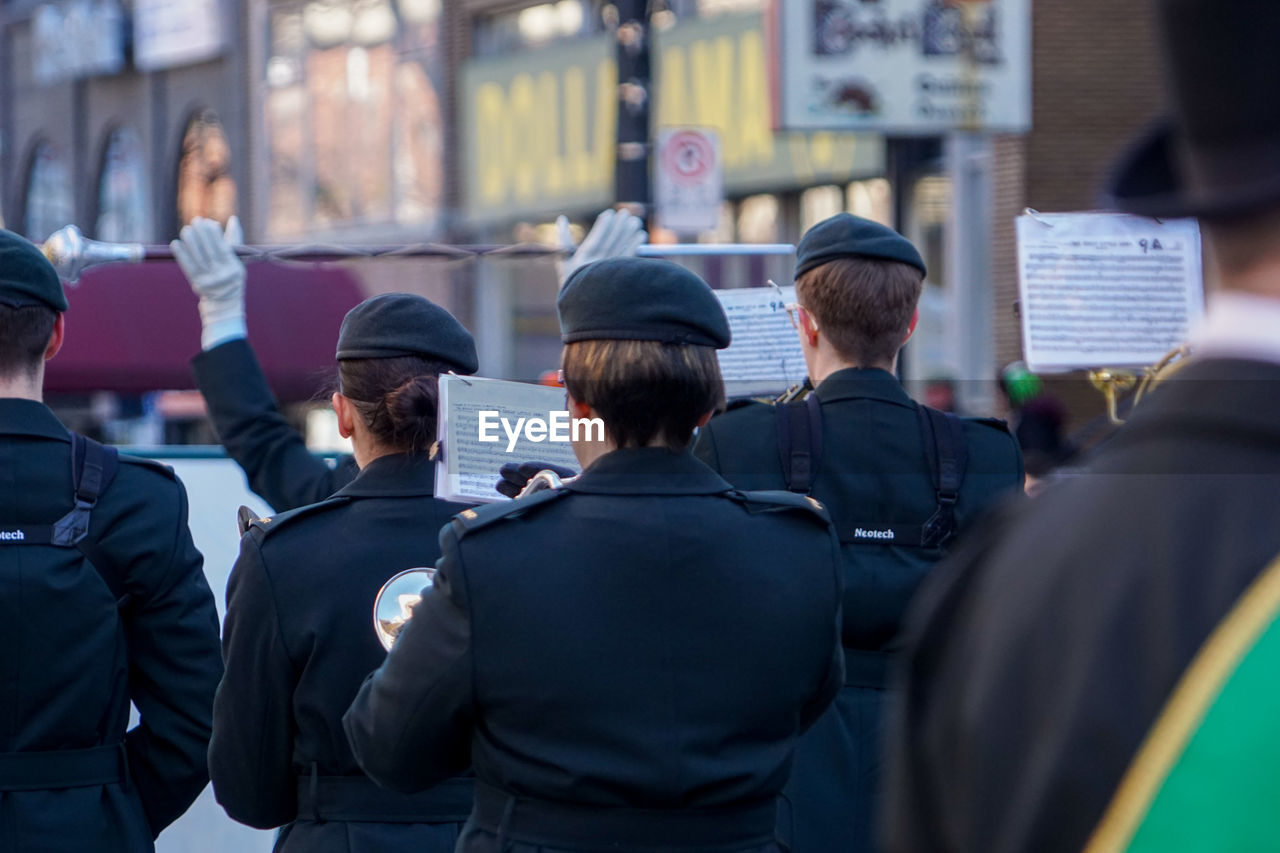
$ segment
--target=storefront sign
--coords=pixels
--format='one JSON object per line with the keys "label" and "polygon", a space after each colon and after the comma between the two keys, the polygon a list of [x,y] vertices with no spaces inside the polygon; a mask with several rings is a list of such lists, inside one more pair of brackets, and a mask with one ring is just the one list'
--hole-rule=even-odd
{"label": "storefront sign", "polygon": [[[616,69],[611,38],[603,38],[502,58],[473,60],[464,67],[462,78],[462,124],[466,212],[471,223],[484,224],[602,209],[613,201],[614,140],[616,133]],[[721,140],[725,191],[730,196],[795,188],[882,174],[884,151],[880,136],[846,133],[774,133],[771,127],[769,80],[761,15],[728,15],[679,26],[654,36],[653,63],[653,126],[694,126],[714,130]]]}
{"label": "storefront sign", "polygon": [[793,129],[857,129],[899,134],[938,134],[955,130],[1021,132],[1030,128],[1030,0],[818,0],[812,3],[776,3],[778,126]]}
{"label": "storefront sign", "polygon": [[37,82],[46,85],[87,76],[117,74],[124,66],[124,15],[118,0],[72,0],[64,3],[47,3],[37,8],[33,16],[33,37],[34,77]]}
{"label": "storefront sign", "polygon": [[134,0],[134,61],[139,70],[148,71],[201,62],[220,55],[226,47],[223,13],[220,0]]}

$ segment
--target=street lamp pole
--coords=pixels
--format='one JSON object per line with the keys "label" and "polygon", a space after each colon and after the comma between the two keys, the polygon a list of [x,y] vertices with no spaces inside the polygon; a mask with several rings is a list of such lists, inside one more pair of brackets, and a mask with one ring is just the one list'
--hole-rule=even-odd
{"label": "street lamp pole", "polygon": [[616,59],[618,80],[617,141],[615,180],[615,199],[618,204],[628,206],[638,215],[648,219],[651,197],[649,160],[650,144],[650,4],[649,0],[618,0],[614,4],[618,12]]}

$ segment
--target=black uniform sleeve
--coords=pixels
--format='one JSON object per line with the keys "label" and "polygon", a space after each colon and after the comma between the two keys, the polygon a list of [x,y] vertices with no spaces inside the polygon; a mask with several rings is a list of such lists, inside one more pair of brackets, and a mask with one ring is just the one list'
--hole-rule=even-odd
{"label": "black uniform sleeve", "polygon": [[214,730],[207,757],[216,799],[233,819],[256,828],[272,828],[293,821],[297,814],[295,774],[292,765],[293,741],[292,698],[298,679],[282,637],[276,603],[257,540],[259,534],[251,531],[242,538],[241,551],[228,581],[223,650],[227,669],[214,701]]}
{"label": "black uniform sleeve", "polygon": [[226,451],[246,473],[251,489],[280,512],[323,500],[353,480],[358,472],[354,460],[345,456],[334,469],[310,453],[301,435],[292,428],[280,412],[252,348],[245,339],[235,339],[201,353],[192,362],[196,382],[207,403],[216,431]]}
{"label": "black uniform sleeve", "polygon": [[428,588],[383,665],[367,678],[343,720],[349,742],[361,769],[382,786],[405,792],[420,791],[466,769],[470,763],[470,748],[473,720],[473,669],[469,607],[457,538],[452,525],[446,525],[439,536],[442,550],[433,587]]}
{"label": "black uniform sleeve", "polygon": [[210,735],[212,699],[223,669],[217,640],[218,618],[213,597],[202,570],[203,560],[190,537],[186,491],[176,482],[176,495],[156,496],[157,510],[165,516],[165,528],[153,533],[165,546],[146,550],[127,575],[129,601],[123,614],[130,669],[130,696],[139,713],[140,723],[125,736],[131,781],[138,789],[153,836],[185,812],[208,782],[206,751]]}

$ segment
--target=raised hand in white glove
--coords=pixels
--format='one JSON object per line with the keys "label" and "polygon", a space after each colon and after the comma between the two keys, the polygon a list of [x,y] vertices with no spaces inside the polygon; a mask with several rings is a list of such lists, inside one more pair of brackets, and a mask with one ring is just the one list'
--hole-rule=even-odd
{"label": "raised hand in white glove", "polygon": [[[648,237],[643,220],[624,209],[619,210],[609,209],[600,214],[585,238],[570,257],[559,262],[560,283],[562,287],[574,270],[590,262],[617,257],[634,257],[640,246],[647,243]],[[558,241],[561,248],[567,250],[574,248],[567,217],[561,215],[557,220]]]}
{"label": "raised hand in white glove", "polygon": [[222,343],[247,336],[245,317],[245,291],[246,269],[232,247],[243,242],[243,230],[237,217],[232,216],[224,232],[216,221],[198,217],[180,231],[180,238],[170,243],[175,258],[199,299],[199,307],[202,323],[201,349],[208,350]]}

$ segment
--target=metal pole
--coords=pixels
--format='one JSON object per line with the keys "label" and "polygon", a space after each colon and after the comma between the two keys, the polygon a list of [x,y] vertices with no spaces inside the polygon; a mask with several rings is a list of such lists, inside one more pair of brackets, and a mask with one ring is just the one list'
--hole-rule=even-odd
{"label": "metal pole", "polygon": [[637,215],[647,218],[651,199],[649,168],[650,116],[650,17],[648,0],[617,0],[614,5],[618,11],[617,44],[616,54],[618,86],[617,143],[615,178],[615,197],[618,204],[629,206]]}

